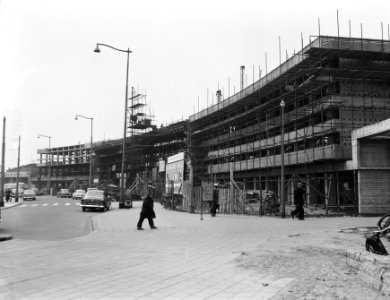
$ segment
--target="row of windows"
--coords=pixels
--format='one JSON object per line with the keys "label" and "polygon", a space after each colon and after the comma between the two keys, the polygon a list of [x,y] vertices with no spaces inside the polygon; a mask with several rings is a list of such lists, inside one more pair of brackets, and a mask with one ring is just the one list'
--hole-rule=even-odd
{"label": "row of windows", "polygon": [[[243,134],[237,130],[236,126],[231,126],[228,133],[226,133],[225,138],[229,137],[229,141],[223,142],[219,141],[225,137],[222,136],[218,137],[213,140],[214,145],[210,146],[210,151],[214,151],[227,148],[246,144],[255,142],[263,139],[270,138],[280,135],[280,128],[279,124],[272,127],[270,126],[266,127],[265,124],[260,124],[260,128],[267,128],[261,131],[253,126],[246,129],[247,136],[243,136]],[[316,114],[310,115],[307,116],[298,120],[294,119],[284,125],[285,132],[295,131],[298,130],[323,123],[327,121],[339,118],[339,112],[337,108],[330,108],[327,110],[321,111]],[[327,129],[324,125],[324,130]]]}
{"label": "row of windows", "polygon": [[[316,137],[297,142],[287,143],[284,145],[284,149],[285,153],[304,150],[308,150],[329,145],[336,144],[340,144],[340,133],[333,133],[333,134]],[[216,164],[227,163],[233,161],[237,161],[248,160],[262,157],[266,157],[281,154],[281,145],[276,146],[272,146],[264,149],[233,155],[229,155],[217,158],[212,158],[211,161],[212,164]]]}

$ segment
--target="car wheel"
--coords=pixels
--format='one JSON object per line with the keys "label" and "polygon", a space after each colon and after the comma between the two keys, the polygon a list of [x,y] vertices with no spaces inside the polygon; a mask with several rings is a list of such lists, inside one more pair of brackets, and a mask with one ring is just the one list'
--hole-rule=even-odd
{"label": "car wheel", "polygon": [[82,211],[85,212],[86,210],[86,208],[84,207],[82,207]]}

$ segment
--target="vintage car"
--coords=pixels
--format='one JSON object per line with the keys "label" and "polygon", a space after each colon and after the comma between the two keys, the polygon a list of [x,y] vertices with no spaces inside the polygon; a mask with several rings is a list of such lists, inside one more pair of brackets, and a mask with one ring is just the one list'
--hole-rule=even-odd
{"label": "vintage car", "polygon": [[23,200],[36,200],[36,194],[34,190],[32,189],[28,189],[23,191]]}
{"label": "vintage car", "polygon": [[62,189],[57,193],[57,197],[60,198],[71,198],[72,196],[68,189]]}
{"label": "vintage car", "polygon": [[72,194],[72,198],[76,200],[82,199],[85,195],[87,193],[83,190],[77,190]]}
{"label": "vintage car", "polygon": [[86,194],[82,200],[81,198],[80,206],[84,212],[87,208],[100,209],[98,210],[104,211],[109,210],[111,205],[111,199],[107,194],[106,196],[103,190],[89,190]]}

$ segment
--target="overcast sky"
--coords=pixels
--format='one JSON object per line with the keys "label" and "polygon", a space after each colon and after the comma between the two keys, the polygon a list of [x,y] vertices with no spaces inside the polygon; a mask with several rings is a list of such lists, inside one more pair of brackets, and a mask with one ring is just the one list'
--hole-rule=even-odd
{"label": "overcast sky", "polygon": [[205,107],[215,101],[215,93],[219,86],[226,98],[229,94],[228,83],[230,77],[230,94],[239,89],[240,66],[245,65],[248,85],[259,78],[259,67],[265,76],[265,52],[268,58],[268,72],[279,65],[279,35],[284,61],[286,54],[300,49],[302,32],[306,46],[310,35],[318,35],[318,18],[322,35],[337,35],[337,8],[339,12],[340,36],[349,36],[349,21],[351,22],[352,36],[360,37],[360,24],[363,24],[363,36],[369,38],[382,38],[381,21],[383,25],[384,38],[388,39],[388,25],[390,21],[390,0],[320,1],[200,0],[189,1],[181,0],[122,0],[101,1],[97,0],[0,0],[0,118],[6,117],[6,168],[17,166],[17,139],[21,135],[21,164],[35,163],[38,158],[37,149],[48,147],[48,139],[38,139],[37,134],[52,135],[52,148],[90,142],[90,121],[83,119],[74,121],[75,113],[94,118],[94,141],[121,138],[123,134],[123,121],[125,96],[126,54],[102,47],[99,54],[93,52],[96,43],[106,43],[119,49],[131,49],[129,84],[148,96],[147,101],[158,125],[187,118],[196,111]]}

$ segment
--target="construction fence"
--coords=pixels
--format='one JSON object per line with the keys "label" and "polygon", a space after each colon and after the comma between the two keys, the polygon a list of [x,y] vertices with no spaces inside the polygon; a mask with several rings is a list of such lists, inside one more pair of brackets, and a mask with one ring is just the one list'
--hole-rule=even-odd
{"label": "construction fence", "polygon": [[[253,193],[244,189],[237,189],[217,188],[212,191],[216,193],[218,212],[225,214],[245,214],[250,215],[277,214],[279,211],[279,205],[273,193],[268,191],[262,191],[261,196]],[[183,195],[181,203],[177,203],[176,209],[179,210],[191,213],[208,213],[210,208],[211,201],[202,201],[202,187],[192,187],[190,183],[185,182],[183,186]]]}

